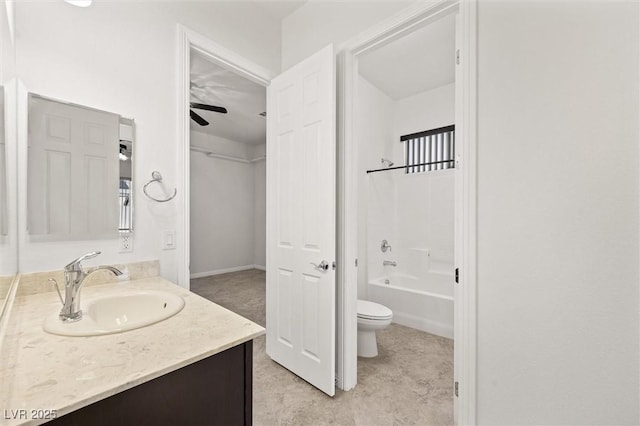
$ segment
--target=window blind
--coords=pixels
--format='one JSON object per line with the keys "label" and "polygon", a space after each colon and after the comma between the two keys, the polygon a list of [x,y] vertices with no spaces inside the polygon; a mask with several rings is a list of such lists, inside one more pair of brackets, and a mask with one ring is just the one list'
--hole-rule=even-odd
{"label": "window blind", "polygon": [[[407,166],[405,173],[416,173],[454,168],[455,144],[455,126],[453,125],[401,136],[401,140],[405,145],[405,157]],[[424,163],[435,163],[437,164],[426,164]]]}

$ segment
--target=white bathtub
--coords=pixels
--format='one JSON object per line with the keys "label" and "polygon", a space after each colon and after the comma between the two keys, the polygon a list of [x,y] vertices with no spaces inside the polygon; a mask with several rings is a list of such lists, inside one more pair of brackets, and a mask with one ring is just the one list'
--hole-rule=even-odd
{"label": "white bathtub", "polygon": [[[406,275],[394,275],[387,277],[382,277],[369,282],[367,290],[369,300],[385,305],[393,311],[393,322],[447,338],[453,338],[454,303],[453,292],[454,283],[453,276],[443,274],[429,273],[425,282],[414,277]],[[385,280],[389,280],[389,284],[385,284]],[[426,287],[431,291],[423,291]]]}

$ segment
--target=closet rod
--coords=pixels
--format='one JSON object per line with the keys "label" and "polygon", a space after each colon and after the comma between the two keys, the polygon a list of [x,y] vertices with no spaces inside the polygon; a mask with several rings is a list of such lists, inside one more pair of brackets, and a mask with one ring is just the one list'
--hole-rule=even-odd
{"label": "closet rod", "polygon": [[437,161],[424,163],[416,164],[401,166],[392,167],[380,169],[368,170],[366,172],[367,174],[371,173],[387,171],[391,170],[404,169],[413,167],[417,167],[431,165],[447,163],[452,163],[456,160],[445,160],[441,161]]}
{"label": "closet rod", "polygon": [[209,157],[217,158],[232,161],[243,163],[252,163],[261,160],[265,158],[264,156],[255,158],[250,160],[238,157],[219,154],[207,150],[202,148],[191,146],[190,150],[197,152],[203,153]]}

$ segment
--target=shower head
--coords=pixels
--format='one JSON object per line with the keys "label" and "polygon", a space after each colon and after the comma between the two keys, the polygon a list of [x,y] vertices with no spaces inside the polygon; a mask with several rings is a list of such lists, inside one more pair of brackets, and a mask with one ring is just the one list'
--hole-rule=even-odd
{"label": "shower head", "polygon": [[386,162],[387,167],[391,167],[395,164],[392,161],[384,158],[381,158],[381,163],[384,165]]}

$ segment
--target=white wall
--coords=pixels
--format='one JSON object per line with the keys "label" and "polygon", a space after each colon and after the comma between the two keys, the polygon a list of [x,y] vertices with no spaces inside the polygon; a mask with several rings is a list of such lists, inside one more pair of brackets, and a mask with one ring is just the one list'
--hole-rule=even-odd
{"label": "white wall", "polygon": [[391,157],[391,151],[389,141],[393,139],[393,100],[364,78],[359,76],[357,92],[356,138],[359,142],[358,185],[358,298],[367,299],[366,286],[369,274],[376,277],[382,276],[383,272],[381,252],[379,247],[382,239],[392,240],[394,221],[394,209],[389,197],[393,194],[392,178],[389,172],[366,174],[367,170],[381,168],[381,157]]}
{"label": "white wall", "polygon": [[638,2],[479,2],[478,191],[478,419],[480,424],[639,424],[638,223],[638,112]]}
{"label": "white wall", "polygon": [[[18,60],[18,72],[26,90],[52,97],[115,112],[135,120],[136,126],[134,186],[135,190],[135,228],[133,253],[119,254],[117,240],[42,244],[29,244],[23,229],[20,268],[24,272],[58,269],[74,257],[87,251],[102,250],[103,254],[95,262],[110,263],[154,259],[160,259],[163,276],[177,282],[177,264],[176,251],[160,250],[161,231],[165,229],[177,230],[180,203],[184,201],[184,194],[178,193],[175,201],[160,204],[147,200],[140,187],[148,181],[153,170],[159,170],[163,175],[167,191],[173,191],[179,173],[176,117],[177,87],[177,23],[182,24],[275,73],[280,69],[280,25],[247,2],[96,2],[90,8],[78,8],[61,1],[52,2],[36,1],[16,3],[16,25]],[[20,144],[24,152],[26,137],[23,121]],[[26,207],[23,201],[19,217],[25,217]],[[21,183],[25,178],[25,167],[21,167]]]}
{"label": "white wall", "polygon": [[[398,141],[400,136],[455,124],[455,83],[447,85],[413,95],[399,100],[394,103],[393,117],[394,139]],[[393,160],[398,164],[403,163],[404,159],[403,143],[393,144]]]}
{"label": "white wall", "polygon": [[311,1],[306,3],[282,21],[282,70],[287,69],[330,43],[339,44],[358,34],[380,20],[402,9],[414,1],[404,0],[384,0],[382,1]]}
{"label": "white wall", "polygon": [[[454,262],[454,174],[451,169],[410,175],[406,175],[402,172],[394,172],[395,181],[396,235],[398,247],[424,249],[429,250],[428,269],[418,268],[411,274],[421,277],[425,271],[449,274],[453,274]],[[393,158],[396,164],[404,164],[404,144],[399,142],[400,136],[455,124],[455,84],[451,84],[420,93],[394,102],[393,130],[394,129]],[[425,291],[434,292],[428,286]]]}
{"label": "white wall", "polygon": [[[234,161],[208,156],[200,152],[190,151],[190,189],[191,193],[190,224],[190,271],[193,277],[213,274],[253,264],[254,224],[254,214],[253,167],[251,163]],[[191,131],[192,145],[203,146],[202,140],[214,139],[208,135]],[[246,146],[240,143],[226,140],[225,146],[229,147],[234,144],[246,152]],[[219,150],[209,147],[213,151],[219,154]]]}
{"label": "white wall", "polygon": [[265,265],[265,207],[266,193],[264,160],[251,161],[264,150],[263,145],[256,147],[199,132],[191,131],[191,144],[214,153],[242,159],[244,162],[208,156],[203,152],[192,151],[190,156],[191,174],[190,180],[191,194],[190,272],[193,277],[199,277]]}
{"label": "white wall", "polygon": [[211,152],[219,155],[238,158],[242,160],[250,160],[253,155],[253,151],[252,147],[246,144],[221,137],[192,130],[190,132],[190,145],[193,147]]}
{"label": "white wall", "polygon": [[254,248],[253,263],[258,267],[266,268],[266,160],[258,160],[253,163],[253,174],[254,180],[253,184],[254,198],[254,223],[253,227],[254,231]]}
{"label": "white wall", "polygon": [[266,144],[252,146],[249,148],[250,158],[253,164],[254,180],[254,266],[261,268],[266,268]]}
{"label": "white wall", "polygon": [[[480,2],[479,15],[478,232],[478,398],[477,411],[479,424],[639,424],[638,193],[638,6],[636,2]],[[288,58],[312,55],[314,37],[329,37],[343,21],[321,15],[313,16],[292,14],[283,26],[283,65],[289,66]],[[350,26],[369,25],[376,21],[352,14]]]}

